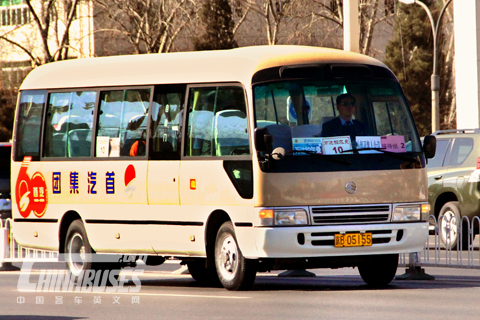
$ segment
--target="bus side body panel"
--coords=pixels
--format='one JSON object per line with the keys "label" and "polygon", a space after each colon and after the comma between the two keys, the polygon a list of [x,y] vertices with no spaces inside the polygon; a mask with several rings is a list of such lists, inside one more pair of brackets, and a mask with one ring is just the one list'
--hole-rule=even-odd
{"label": "bus side body panel", "polygon": [[[172,178],[178,175],[180,166],[178,161],[164,162],[151,162],[147,178],[147,161],[116,161],[114,166],[111,161],[41,162],[31,162],[26,173],[30,175],[40,171],[45,178],[48,197],[46,212],[40,219],[31,214],[28,218],[36,222],[21,222],[21,227],[14,233],[18,243],[26,246],[58,250],[59,244],[58,240],[60,222],[65,213],[73,210],[80,216],[86,228],[90,244],[99,253],[137,253],[184,256],[206,256],[205,247],[205,229],[208,219],[212,212],[223,210],[238,226],[237,237],[244,251],[250,255],[255,254],[252,219],[251,199],[242,199],[225,172],[221,161],[183,161],[181,178]],[[13,173],[18,176],[21,163],[14,163]],[[14,207],[14,219],[22,220],[17,207]],[[175,194],[177,198],[180,190],[182,205],[175,204]],[[196,181],[196,189],[191,189],[191,179]],[[97,174],[93,181],[89,176],[92,172]],[[41,223],[47,219],[57,223]]]}
{"label": "bus side body panel", "polygon": [[47,197],[45,212],[41,215],[37,215],[34,209],[23,219],[18,208],[21,200],[14,197],[14,212],[13,216],[18,222],[26,218],[33,222],[19,222],[23,225],[31,224],[38,228],[44,229],[42,225],[49,225],[48,232],[48,243],[43,243],[43,232],[38,234],[37,239],[32,239],[32,235],[20,228],[14,233],[18,242],[40,247],[46,244],[49,248],[58,247],[59,224],[55,223],[43,223],[52,220],[60,222],[65,212],[74,211],[79,215],[86,227],[90,243],[94,249],[101,251],[105,248],[115,248],[124,252],[134,249],[143,252],[152,251],[150,246],[146,245],[145,240],[149,238],[148,234],[141,230],[141,225],[135,225],[125,224],[129,220],[139,220],[148,219],[146,183],[147,167],[147,161],[115,161],[115,167],[110,161],[51,161],[31,162],[26,172],[26,179],[19,169],[21,163],[14,163],[12,174],[17,177],[17,185],[26,180],[29,188],[34,192],[36,187],[31,178],[37,174],[41,174],[45,180]]}
{"label": "bus side body panel", "polygon": [[[151,205],[180,205],[179,188],[179,179],[180,161],[172,160],[167,161],[150,161],[148,165],[148,203]],[[169,211],[167,207],[166,211]]]}
{"label": "bus side body panel", "polygon": [[252,219],[253,217],[252,199],[242,199],[224,170],[222,160],[203,160],[182,161],[180,172],[180,197],[182,207],[189,208],[192,216],[200,216],[206,220],[213,211],[222,211],[226,213],[231,220],[234,226],[238,243],[243,254],[251,256],[256,254],[254,239]]}

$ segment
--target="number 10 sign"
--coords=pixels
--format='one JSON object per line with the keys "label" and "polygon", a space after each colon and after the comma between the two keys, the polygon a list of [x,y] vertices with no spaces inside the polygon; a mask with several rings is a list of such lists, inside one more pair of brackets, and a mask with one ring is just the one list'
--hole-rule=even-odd
{"label": "number 10 sign", "polygon": [[323,138],[323,154],[340,154],[344,152],[344,151],[351,150],[351,140],[349,136],[338,136],[340,137]]}

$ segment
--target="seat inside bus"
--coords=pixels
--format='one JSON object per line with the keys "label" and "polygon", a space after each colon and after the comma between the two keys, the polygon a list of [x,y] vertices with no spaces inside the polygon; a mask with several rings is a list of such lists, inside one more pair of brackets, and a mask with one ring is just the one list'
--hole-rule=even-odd
{"label": "seat inside bus", "polygon": [[247,119],[246,114],[242,111],[232,109],[230,110],[224,110],[216,113],[214,120],[215,127],[214,130],[214,140],[217,156],[228,155],[232,154],[232,152],[249,153],[249,146],[247,129]]}

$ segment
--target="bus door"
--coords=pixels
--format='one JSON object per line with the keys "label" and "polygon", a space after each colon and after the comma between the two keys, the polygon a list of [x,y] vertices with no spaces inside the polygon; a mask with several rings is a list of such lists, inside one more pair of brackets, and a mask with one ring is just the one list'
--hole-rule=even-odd
{"label": "bus door", "polygon": [[180,206],[179,191],[179,180],[181,136],[183,121],[185,86],[178,85],[168,86],[157,86],[154,93],[150,123],[149,156],[147,189],[148,187],[148,194],[149,212],[151,212],[151,220],[154,220],[156,233],[151,239],[152,245],[157,253],[167,253],[172,247],[169,242],[175,243],[177,233],[174,229],[179,228],[178,223]]}
{"label": "bus door", "polygon": [[149,108],[153,91],[152,87],[135,88],[104,90],[99,92],[98,118],[96,122],[93,149],[94,161],[85,161],[80,167],[84,171],[79,173],[85,177],[88,185],[85,204],[96,204],[87,208],[82,214],[84,218],[90,242],[97,251],[110,252],[118,250],[125,252],[139,252],[150,253],[154,251],[148,245],[149,234],[143,222],[148,219],[148,201],[146,189],[147,175],[147,153],[146,143]]}
{"label": "bus door", "polygon": [[206,224],[209,214],[216,210],[223,210],[235,221],[251,221],[251,213],[247,208],[247,199],[251,199],[253,191],[252,174],[252,167],[249,143],[244,89],[239,85],[219,85],[217,86],[191,86],[188,91],[187,117],[185,127],[184,153],[182,159],[180,171],[180,201],[182,205],[182,217],[192,225],[188,230],[189,234],[183,236],[198,239],[191,243],[190,250],[204,250],[204,232],[202,226]]}
{"label": "bus door", "polygon": [[149,205],[179,205],[179,192],[178,187],[180,160],[181,132],[183,121],[183,114],[185,86],[162,86],[156,88],[152,104],[152,109],[150,127],[150,154],[148,187]]}

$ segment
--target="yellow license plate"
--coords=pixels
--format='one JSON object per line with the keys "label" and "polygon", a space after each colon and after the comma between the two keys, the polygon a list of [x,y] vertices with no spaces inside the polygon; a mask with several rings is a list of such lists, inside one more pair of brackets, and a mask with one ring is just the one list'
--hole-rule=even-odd
{"label": "yellow license plate", "polygon": [[367,246],[371,246],[372,244],[372,233],[350,233],[346,234],[335,234],[335,247],[350,247]]}

